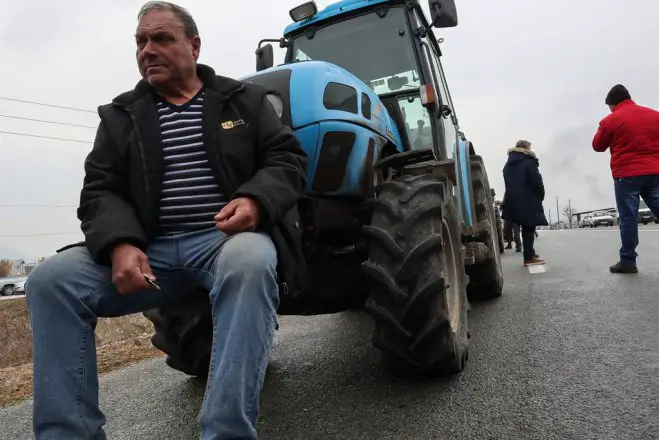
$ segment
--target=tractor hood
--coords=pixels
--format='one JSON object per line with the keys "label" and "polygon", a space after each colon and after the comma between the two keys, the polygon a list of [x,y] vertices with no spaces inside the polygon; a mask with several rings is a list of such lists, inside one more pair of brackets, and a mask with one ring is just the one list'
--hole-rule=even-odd
{"label": "tractor hood", "polygon": [[275,67],[241,78],[242,81],[259,85],[266,89],[270,99],[285,124],[296,130],[324,121],[344,121],[367,127],[386,138],[395,145],[402,145],[401,139],[393,120],[375,92],[358,78],[343,68],[327,62],[319,61],[304,61]]}

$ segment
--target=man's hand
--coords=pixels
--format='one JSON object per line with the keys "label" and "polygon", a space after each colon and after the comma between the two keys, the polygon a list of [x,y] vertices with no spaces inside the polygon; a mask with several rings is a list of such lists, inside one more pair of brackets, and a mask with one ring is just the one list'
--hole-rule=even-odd
{"label": "man's hand", "polygon": [[145,273],[154,283],[156,280],[148,261],[148,257],[138,248],[129,244],[121,244],[114,249],[112,255],[112,281],[120,294],[129,294],[154,288],[143,278]]}
{"label": "man's hand", "polygon": [[216,222],[216,227],[227,235],[232,235],[241,232],[250,232],[255,230],[259,222],[260,217],[259,206],[254,200],[246,197],[241,197],[233,200],[226,205],[214,218]]}

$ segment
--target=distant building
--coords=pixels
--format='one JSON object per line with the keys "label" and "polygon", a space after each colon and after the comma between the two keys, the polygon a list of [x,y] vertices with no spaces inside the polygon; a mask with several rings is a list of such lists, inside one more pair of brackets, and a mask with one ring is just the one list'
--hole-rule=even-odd
{"label": "distant building", "polygon": [[15,260],[11,260],[11,267],[10,276],[18,276],[23,275],[25,263],[25,261],[21,259],[13,259]]}

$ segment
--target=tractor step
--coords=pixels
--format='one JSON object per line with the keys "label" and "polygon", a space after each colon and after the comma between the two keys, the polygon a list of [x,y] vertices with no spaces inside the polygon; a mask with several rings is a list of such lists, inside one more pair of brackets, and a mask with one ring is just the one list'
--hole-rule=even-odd
{"label": "tractor step", "polygon": [[465,252],[464,261],[466,266],[470,266],[476,264],[482,263],[488,260],[490,252],[488,246],[481,242],[470,242],[465,244]]}

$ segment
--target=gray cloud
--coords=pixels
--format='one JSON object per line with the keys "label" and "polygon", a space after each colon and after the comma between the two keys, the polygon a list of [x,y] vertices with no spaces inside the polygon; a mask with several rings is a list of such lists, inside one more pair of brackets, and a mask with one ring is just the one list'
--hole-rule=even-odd
{"label": "gray cloud", "polygon": [[[659,108],[659,90],[656,86],[659,62],[656,56],[658,2],[654,0],[594,0],[538,2],[523,0],[503,0],[495,2],[458,2],[460,26],[437,33],[445,38],[443,62],[463,130],[485,158],[493,186],[503,194],[501,171],[506,159],[505,151],[522,137],[531,140],[541,159],[541,168],[547,184],[548,204],[557,196],[584,209],[612,205],[612,188],[607,154],[595,154],[589,144],[600,120],[608,112],[602,100],[613,83],[625,82],[639,103]],[[125,0],[101,2],[69,0],[39,4],[3,1],[0,10],[0,58],[3,62],[0,96],[54,103],[93,110],[135,84],[139,78],[134,59],[135,17],[142,1]],[[254,48],[261,37],[278,37],[289,21],[288,10],[302,0],[219,2],[191,0],[180,2],[196,17],[202,36],[202,62],[210,64],[222,74],[237,77],[254,71]],[[4,188],[0,198],[0,204],[76,204],[82,177],[82,163],[91,145],[0,134]],[[27,238],[0,238],[0,242],[32,257],[52,253],[57,247],[81,238],[74,209],[11,209],[0,207],[0,236],[31,233],[70,232],[74,234]],[[98,119],[92,114],[23,105],[0,100],[0,113],[94,125]],[[94,129],[62,127],[0,118],[0,129],[92,141]],[[316,1],[321,8],[331,1]]]}

